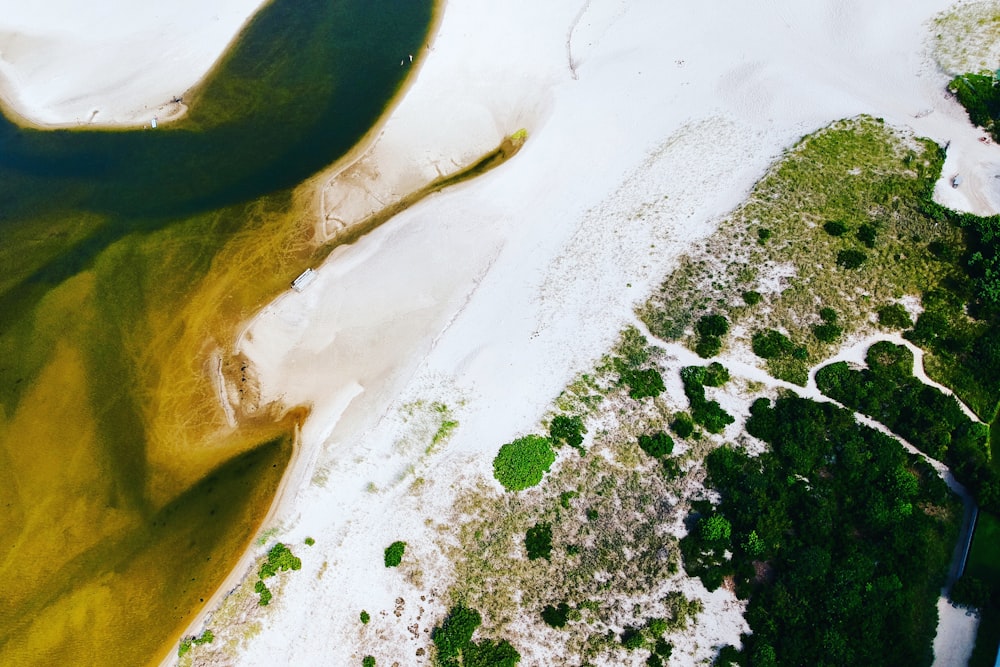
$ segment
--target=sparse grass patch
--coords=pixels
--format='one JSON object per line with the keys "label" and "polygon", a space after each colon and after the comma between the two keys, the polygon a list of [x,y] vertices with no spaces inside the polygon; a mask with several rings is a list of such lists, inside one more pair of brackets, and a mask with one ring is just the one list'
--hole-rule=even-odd
{"label": "sparse grass patch", "polygon": [[[723,223],[702,250],[681,259],[676,269],[638,312],[652,333],[666,340],[680,340],[704,315],[723,314],[735,325],[744,324],[748,334],[765,330],[780,330],[792,341],[802,342],[809,355],[821,353],[830,343],[813,334],[814,314],[818,302],[837,311],[841,337],[869,328],[873,304],[895,302],[901,294],[917,295],[947,279],[952,264],[929,248],[961,256],[965,244],[960,230],[926,214],[923,201],[939,175],[944,156],[935,144],[888,128],[877,119],[863,116],[838,122],[803,139],[758,182],[748,200]],[[769,371],[798,384],[806,375],[806,367],[792,358],[768,364]],[[747,229],[769,229],[772,234],[764,245],[743,240]],[[819,333],[829,339],[834,332],[829,326]],[[757,267],[756,273],[736,269],[748,266]]]}

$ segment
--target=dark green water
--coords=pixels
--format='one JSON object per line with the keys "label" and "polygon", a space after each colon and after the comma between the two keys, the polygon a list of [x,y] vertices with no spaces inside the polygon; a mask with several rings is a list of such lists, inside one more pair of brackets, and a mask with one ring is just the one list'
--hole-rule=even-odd
{"label": "dark green water", "polygon": [[142,664],[159,658],[204,598],[208,598],[256,533],[290,455],[289,424],[258,423],[227,432],[205,377],[207,340],[224,347],[239,321],[280,290],[315,250],[308,243],[309,211],[293,194],[294,187],[347,152],[374,125],[411,70],[399,60],[420,53],[433,17],[432,0],[275,0],[258,14],[207,81],[188,100],[187,118],[155,129],[117,131],[24,129],[0,118],[0,504],[6,511],[0,530],[0,573],[6,585],[0,612],[0,664]]}

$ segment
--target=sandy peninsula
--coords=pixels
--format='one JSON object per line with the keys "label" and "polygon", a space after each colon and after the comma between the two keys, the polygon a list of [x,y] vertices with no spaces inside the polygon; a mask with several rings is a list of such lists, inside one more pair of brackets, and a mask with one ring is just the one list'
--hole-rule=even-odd
{"label": "sandy peninsula", "polygon": [[[942,91],[948,78],[930,59],[928,21],[951,4],[946,0],[847,4],[839,0],[684,3],[561,0],[543,3],[514,0],[502,8],[482,0],[449,0],[427,47],[413,58],[417,72],[405,95],[354,161],[323,174],[316,229],[327,236],[441,175],[462,167],[523,127],[529,139],[516,158],[483,176],[430,197],[352,245],[338,248],[318,270],[318,278],[306,291],[285,293],[259,313],[235,342],[259,376],[263,400],[313,407],[301,433],[301,451],[271,514],[268,535],[296,547],[304,568],[283,581],[274,605],[226,607],[225,595],[246,577],[269,542],[256,546],[192,627],[192,635],[209,626],[219,639],[198,658],[206,664],[360,664],[360,655],[375,654],[379,664],[430,664],[411,649],[426,645],[428,628],[444,613],[448,579],[432,526],[462,489],[490,478],[490,463],[499,445],[535,429],[564,385],[608,349],[635,307],[675,264],[677,256],[711,233],[719,219],[738,204],[772,161],[798,138],[839,118],[867,113],[951,146],[938,198],[950,206],[983,214],[1000,210],[997,189],[987,187],[1000,167],[1000,155]],[[210,10],[187,0],[165,6],[162,16],[132,3],[101,0],[88,9],[107,32],[93,34],[82,16],[55,27],[35,5],[3,21],[0,44],[6,101],[21,115],[41,124],[144,123],[199,78],[259,2],[232,0]],[[690,662],[711,656],[711,646],[737,640],[745,626],[733,595],[705,596],[706,616],[692,642]],[[963,664],[975,631],[974,620],[943,605],[937,665]],[[428,409],[443,404],[458,424],[445,447],[427,453]],[[402,538],[427,567],[405,574],[382,566],[383,547]],[[358,633],[360,609],[386,620],[377,637]],[[536,648],[527,664],[559,664],[558,658]],[[956,190],[945,179],[964,173],[966,185]],[[87,61],[93,42],[108,45]],[[99,19],[121,10],[121,22]]]}

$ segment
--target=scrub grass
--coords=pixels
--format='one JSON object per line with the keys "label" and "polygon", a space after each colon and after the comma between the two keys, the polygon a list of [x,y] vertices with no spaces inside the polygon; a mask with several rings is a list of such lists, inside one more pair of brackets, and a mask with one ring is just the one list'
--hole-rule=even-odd
{"label": "scrub grass", "polygon": [[[803,361],[816,361],[835,349],[837,342],[820,340],[814,330],[825,323],[819,312],[829,307],[837,313],[838,340],[853,333],[875,330],[875,310],[898,301],[905,295],[917,295],[941,282],[952,268],[929,252],[932,241],[960,251],[964,247],[961,232],[951,225],[933,221],[918,208],[939,174],[943,155],[935,144],[889,128],[879,119],[862,116],[837,122],[799,142],[758,182],[746,203],[736,210],[702,246],[682,261],[638,313],[654,334],[666,340],[682,340],[694,349],[694,323],[703,316],[719,312],[744,329],[744,338],[766,329],[777,329],[806,351],[799,358],[768,364],[774,376],[801,384],[805,378]],[[766,241],[760,241],[760,229],[771,231]],[[860,263],[844,261],[846,254],[861,259]],[[831,222],[845,233],[830,234]],[[744,297],[748,293],[761,295],[749,301]]]}

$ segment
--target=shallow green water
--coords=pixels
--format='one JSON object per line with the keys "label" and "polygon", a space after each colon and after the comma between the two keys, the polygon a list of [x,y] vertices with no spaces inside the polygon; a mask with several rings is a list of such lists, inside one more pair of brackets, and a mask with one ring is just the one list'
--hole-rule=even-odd
{"label": "shallow green water", "polygon": [[419,54],[432,19],[432,0],[275,0],[256,17],[213,75],[191,99],[188,118],[150,131],[26,130],[0,119],[0,505],[6,512],[0,527],[0,575],[5,583],[4,604],[0,606],[0,664],[140,664],[156,658],[225,575],[256,532],[288,460],[291,418],[277,424],[267,415],[230,429],[218,407],[208,365],[212,346],[226,348],[237,324],[284,287],[316,250],[310,243],[309,201],[293,187],[346,152],[373,125],[410,70],[399,61],[407,53]]}

